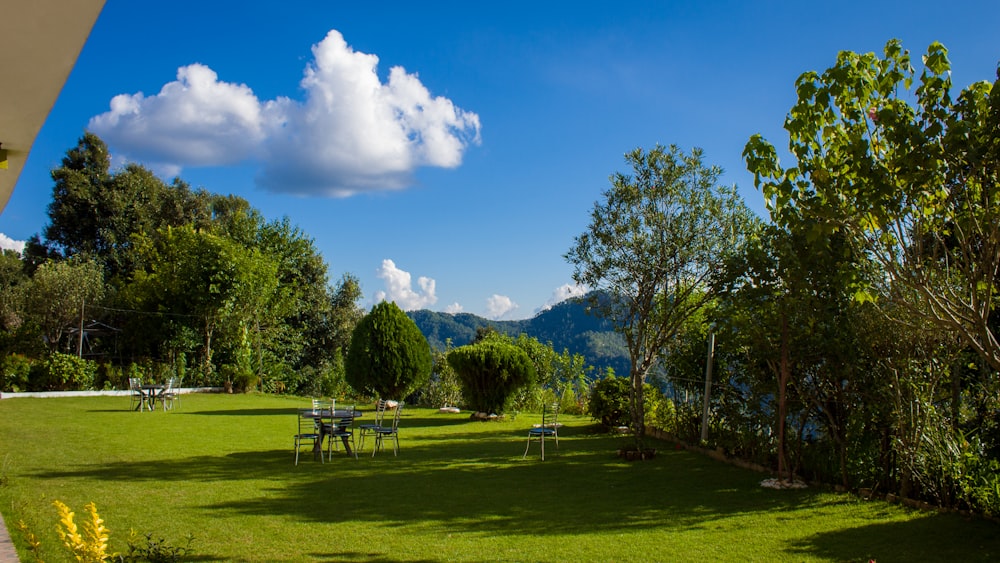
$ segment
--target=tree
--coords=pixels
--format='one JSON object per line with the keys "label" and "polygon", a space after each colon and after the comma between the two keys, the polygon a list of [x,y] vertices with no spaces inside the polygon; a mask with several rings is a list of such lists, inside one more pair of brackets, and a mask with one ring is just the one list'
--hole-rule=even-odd
{"label": "tree", "polygon": [[947,50],[939,42],[929,45],[917,88],[911,92],[915,74],[910,57],[897,40],[887,42],[882,59],[873,53],[840,52],[835,65],[823,73],[805,72],[796,81],[798,100],[784,122],[795,164],[783,169],[773,146],[757,134],[747,142],[743,155],[759,189],[763,190],[773,221],[779,225],[804,225],[816,235],[842,230],[884,268],[888,287],[869,286],[863,296],[874,290],[884,297],[901,297],[914,313],[957,332],[994,370],[1000,370],[1000,344],[989,322],[997,294],[1000,271],[1000,192],[997,185],[1000,157],[1000,81],[973,83],[953,99]]}
{"label": "tree", "polygon": [[118,172],[110,172],[110,155],[104,142],[97,136],[88,132],[79,141],[77,147],[68,151],[60,167],[51,172],[54,181],[53,198],[48,208],[50,222],[45,229],[46,243],[34,239],[27,249],[30,256],[59,254],[63,257],[82,256],[98,260],[104,265],[109,283],[119,276],[127,278],[138,266],[133,238],[137,234],[153,235],[160,227],[191,224],[197,227],[206,227],[209,217],[209,196],[204,190],[193,191],[178,179],[170,187],[144,167],[130,163]]}
{"label": "tree", "polygon": [[346,361],[347,381],[357,392],[372,394],[384,399],[401,400],[429,381],[432,369],[432,357],[429,344],[414,322],[393,302],[382,301],[374,306],[370,312],[359,321],[353,332]]}
{"label": "tree", "polygon": [[458,375],[462,388],[462,395],[470,409],[490,414],[503,414],[508,400],[516,389],[530,384],[537,377],[532,360],[522,348],[506,340],[497,338],[487,338],[476,343],[456,348],[449,352],[447,358],[448,363]]}
{"label": "tree", "polygon": [[26,316],[38,324],[47,345],[51,351],[57,351],[67,331],[79,325],[83,309],[87,304],[94,304],[104,297],[105,289],[102,267],[94,261],[65,261],[47,263],[40,266],[25,290],[25,304]]}
{"label": "tree", "polygon": [[[249,376],[252,347],[250,334],[256,318],[269,318],[275,302],[279,298],[276,262],[256,249],[247,249],[227,238],[188,227],[162,230],[156,240],[142,245],[147,268],[136,272],[132,283],[126,288],[124,297],[130,305],[145,312],[159,314],[156,318],[166,321],[182,321],[202,336],[202,373],[208,379],[213,371],[213,355],[217,347],[230,353],[229,364],[241,376]],[[160,334],[159,339],[170,338],[169,334]]]}
{"label": "tree", "polygon": [[667,149],[658,145],[648,152],[636,149],[625,156],[633,170],[631,175],[616,173],[611,178],[612,187],[604,194],[604,202],[595,204],[588,230],[575,239],[575,244],[564,257],[574,266],[573,280],[596,291],[591,305],[610,321],[623,336],[630,355],[631,407],[632,431],[639,442],[645,435],[643,385],[660,352],[686,319],[715,297],[707,282],[721,266],[728,253],[739,246],[753,215],[738,196],[735,188],[716,185],[722,169],[702,164],[702,150],[694,148],[688,156],[674,145]]}

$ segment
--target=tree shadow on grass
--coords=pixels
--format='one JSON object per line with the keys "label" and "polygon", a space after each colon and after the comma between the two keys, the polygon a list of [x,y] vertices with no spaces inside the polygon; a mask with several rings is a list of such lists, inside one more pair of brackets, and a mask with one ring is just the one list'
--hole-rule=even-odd
{"label": "tree shadow on grass", "polygon": [[[996,524],[977,517],[965,519],[952,515],[927,513],[913,520],[890,522],[876,522],[862,526],[820,533],[791,545],[789,549],[790,553],[837,561],[867,561],[874,560],[880,563],[926,561],[1000,561],[1000,540]],[[977,546],[977,553],[970,558],[970,546]]]}

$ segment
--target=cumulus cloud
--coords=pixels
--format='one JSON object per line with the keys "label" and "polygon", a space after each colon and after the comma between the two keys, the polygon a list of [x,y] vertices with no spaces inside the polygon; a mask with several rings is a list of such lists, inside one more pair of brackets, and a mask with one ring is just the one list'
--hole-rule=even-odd
{"label": "cumulus cloud", "polygon": [[510,297],[497,294],[493,294],[487,301],[486,316],[491,319],[498,320],[516,310],[518,306]]}
{"label": "cumulus cloud", "polygon": [[385,301],[393,301],[402,309],[406,311],[421,309],[433,305],[437,301],[435,280],[427,277],[419,277],[417,281],[419,290],[414,290],[410,273],[398,268],[392,260],[384,259],[376,274],[378,278],[385,280],[386,291],[376,291],[375,298],[376,302]]}
{"label": "cumulus cloud", "polygon": [[283,97],[261,102],[247,85],[222,81],[211,68],[197,63],[179,69],[176,80],[167,84],[156,95],[124,94],[112,98],[109,111],[92,118],[88,127],[118,151],[156,166],[217,166],[252,160],[260,165],[257,184],[267,190],[305,195],[345,196],[364,191],[406,188],[415,169],[420,166],[457,167],[468,145],[480,143],[480,122],[477,114],[457,108],[450,99],[432,95],[417,76],[398,66],[391,68],[385,84],[377,74],[378,56],[353,50],[335,29],[312,49],[313,59],[306,67],[300,85],[305,97],[301,101]]}
{"label": "cumulus cloud", "polygon": [[3,233],[0,233],[0,250],[14,250],[22,254],[26,241],[15,240]]}
{"label": "cumulus cloud", "polygon": [[548,300],[539,308],[537,312],[545,311],[551,308],[557,304],[568,299],[576,297],[580,297],[586,294],[588,290],[587,286],[575,283],[568,283],[556,288]]}
{"label": "cumulus cloud", "polygon": [[457,314],[463,312],[463,307],[457,302],[455,302],[445,308],[445,312],[449,314]]}

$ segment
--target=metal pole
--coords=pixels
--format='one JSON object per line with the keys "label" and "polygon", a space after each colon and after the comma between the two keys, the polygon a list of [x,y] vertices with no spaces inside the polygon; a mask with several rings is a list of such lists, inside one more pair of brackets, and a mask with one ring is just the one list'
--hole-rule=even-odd
{"label": "metal pole", "polygon": [[715,339],[714,332],[709,333],[709,340],[706,365],[705,388],[703,406],[703,412],[700,442],[706,442],[708,438],[708,427],[711,383],[712,383],[712,374],[714,354],[714,349]]}
{"label": "metal pole", "polygon": [[82,353],[84,333],[85,306],[85,301],[83,298],[81,301],[81,311],[79,331],[78,340],[78,357],[82,359]]}

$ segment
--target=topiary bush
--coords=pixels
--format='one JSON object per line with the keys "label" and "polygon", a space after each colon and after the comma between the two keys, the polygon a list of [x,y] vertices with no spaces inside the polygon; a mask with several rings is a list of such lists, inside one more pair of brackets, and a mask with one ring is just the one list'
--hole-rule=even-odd
{"label": "topiary bush", "polygon": [[457,373],[462,389],[462,394],[469,409],[492,414],[502,414],[512,394],[521,387],[527,385],[535,379],[536,371],[530,358],[520,347],[498,340],[485,340],[477,343],[457,348],[448,353],[447,362]]}
{"label": "topiary bush", "polygon": [[371,311],[359,321],[353,332],[346,360],[346,380],[354,390],[363,395],[373,395],[382,399],[403,400],[414,391],[425,385],[430,377],[432,369],[432,356],[430,346],[418,327],[395,303],[383,301],[373,307]]}

